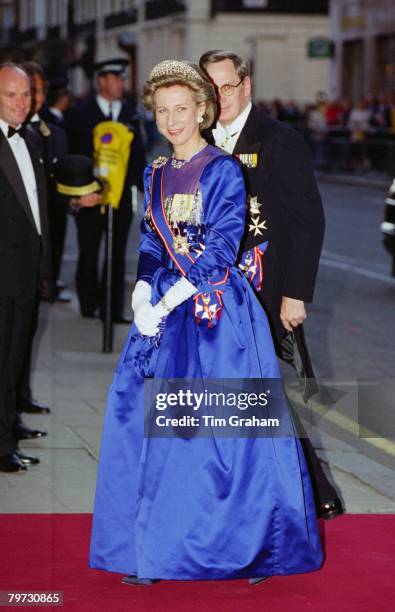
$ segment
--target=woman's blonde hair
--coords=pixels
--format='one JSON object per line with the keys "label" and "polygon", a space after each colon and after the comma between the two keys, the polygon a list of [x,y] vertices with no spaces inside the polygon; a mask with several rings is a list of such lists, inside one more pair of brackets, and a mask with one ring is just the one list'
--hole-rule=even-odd
{"label": "woman's blonde hair", "polygon": [[205,111],[203,115],[203,122],[198,125],[201,130],[210,127],[213,123],[217,114],[217,102],[215,89],[204,73],[198,66],[193,63],[175,60],[166,60],[156,65],[151,71],[149,77],[143,87],[142,94],[142,100],[145,107],[149,110],[155,110],[154,95],[159,88],[177,85],[186,87],[190,90],[197,105],[205,102]]}

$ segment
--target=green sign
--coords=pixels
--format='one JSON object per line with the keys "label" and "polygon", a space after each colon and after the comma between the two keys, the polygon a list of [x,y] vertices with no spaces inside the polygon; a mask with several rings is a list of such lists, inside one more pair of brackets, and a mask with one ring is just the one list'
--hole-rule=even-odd
{"label": "green sign", "polygon": [[308,41],[307,48],[307,53],[308,57],[313,58],[329,58],[333,57],[334,53],[334,46],[333,42],[329,39],[324,37],[316,37]]}

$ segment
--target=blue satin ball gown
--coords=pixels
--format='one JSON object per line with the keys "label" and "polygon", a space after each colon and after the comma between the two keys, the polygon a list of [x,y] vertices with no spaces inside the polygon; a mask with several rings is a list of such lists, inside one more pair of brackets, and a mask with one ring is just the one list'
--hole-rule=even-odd
{"label": "blue satin ball gown", "polygon": [[214,291],[216,279],[222,278],[221,315],[212,327],[196,318],[196,301],[192,297],[179,306],[167,317],[155,359],[147,353],[145,340],[133,324],[118,364],[109,393],[100,454],[90,551],[90,567],[144,578],[188,580],[242,578],[300,573],[319,569],[322,563],[322,552],[312,491],[301,446],[297,436],[241,438],[144,438],[144,379],[148,376],[167,378],[281,378],[267,319],[247,280],[235,264],[240,241],[244,230],[246,197],[242,172],[234,158],[208,145],[188,163],[177,168],[162,160],[162,194],[152,186],[153,165],[147,168],[145,176],[146,213],[142,223],[138,277],[150,283],[155,304],[182,275],[152,221],[152,201],[159,197],[179,253],[199,254],[185,275],[202,295]]}

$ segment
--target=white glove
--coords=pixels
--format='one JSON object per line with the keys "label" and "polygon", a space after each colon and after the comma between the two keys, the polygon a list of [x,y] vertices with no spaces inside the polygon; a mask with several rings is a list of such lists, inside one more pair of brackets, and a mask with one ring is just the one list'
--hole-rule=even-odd
{"label": "white glove", "polygon": [[153,308],[153,309],[159,318],[159,320],[169,315],[169,313],[182,303],[188,299],[198,291],[195,286],[190,283],[185,277],[183,277],[175,283],[165,294],[161,299]]}
{"label": "white glove", "polygon": [[151,286],[145,281],[139,280],[136,285],[132,295],[132,307],[134,314],[134,321],[140,333],[147,336],[155,336],[159,331],[159,327],[160,317],[154,312],[154,308],[151,303]]}

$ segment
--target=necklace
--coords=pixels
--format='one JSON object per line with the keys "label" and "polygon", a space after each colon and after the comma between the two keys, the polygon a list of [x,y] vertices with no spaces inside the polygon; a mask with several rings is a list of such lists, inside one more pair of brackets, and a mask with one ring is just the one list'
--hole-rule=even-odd
{"label": "necklace", "polygon": [[179,160],[175,158],[175,154],[173,153],[171,160],[171,166],[176,169],[180,169],[181,168],[190,162],[194,156],[202,150],[207,144],[207,142],[203,139],[201,139],[201,140],[198,147],[191,156],[187,159],[183,160]]}

